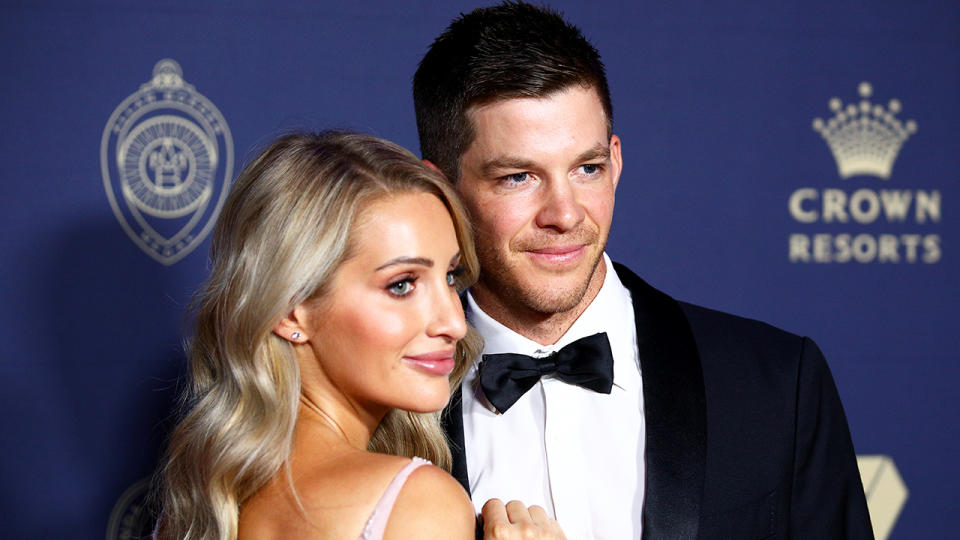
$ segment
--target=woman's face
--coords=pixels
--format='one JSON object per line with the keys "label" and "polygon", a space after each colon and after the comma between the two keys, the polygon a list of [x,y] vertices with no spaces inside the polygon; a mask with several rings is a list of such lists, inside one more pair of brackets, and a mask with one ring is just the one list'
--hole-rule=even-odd
{"label": "woman's face", "polygon": [[451,217],[442,202],[433,194],[414,192],[385,197],[367,206],[358,217],[352,238],[352,255],[335,274],[325,296],[300,308],[319,369],[319,382],[351,402],[366,408],[379,406],[423,412],[440,410],[449,398],[448,374],[453,370],[455,343],[467,333],[464,314],[454,285],[460,254]]}

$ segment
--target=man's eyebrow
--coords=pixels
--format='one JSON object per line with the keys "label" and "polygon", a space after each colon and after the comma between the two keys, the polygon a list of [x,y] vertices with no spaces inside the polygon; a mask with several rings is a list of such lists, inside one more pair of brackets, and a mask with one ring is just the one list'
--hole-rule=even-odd
{"label": "man's eyebrow", "polygon": [[519,157],[507,156],[492,159],[483,163],[480,167],[481,176],[486,177],[492,176],[499,171],[507,169],[524,170],[534,168],[534,163]]}
{"label": "man's eyebrow", "polygon": [[413,257],[401,256],[390,260],[384,264],[375,269],[375,271],[379,271],[388,267],[401,264],[411,264],[424,266],[430,268],[434,266],[434,262],[430,259],[421,257]]}
{"label": "man's eyebrow", "polygon": [[598,142],[595,146],[579,155],[575,161],[578,163],[600,159],[606,160],[610,158],[611,153],[608,145]]}
{"label": "man's eyebrow", "polygon": [[[505,156],[492,159],[483,163],[480,167],[480,174],[485,177],[493,176],[499,171],[507,169],[520,170],[525,170],[535,168],[535,163],[519,157],[509,156]],[[578,163],[600,159],[606,160],[610,158],[611,153],[608,145],[598,142],[596,145],[577,156],[574,161]]]}

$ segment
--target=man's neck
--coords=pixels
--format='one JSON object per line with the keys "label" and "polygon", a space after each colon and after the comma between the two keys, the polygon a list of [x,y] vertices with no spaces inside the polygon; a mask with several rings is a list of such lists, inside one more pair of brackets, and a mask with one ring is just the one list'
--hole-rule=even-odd
{"label": "man's neck", "polygon": [[563,311],[547,313],[535,310],[519,302],[493,294],[490,290],[480,284],[471,289],[471,294],[478,307],[485,313],[496,321],[517,333],[542,345],[552,345],[559,341],[595,299],[603,284],[607,270],[605,262],[602,258],[596,267],[586,290],[581,298],[573,308]]}

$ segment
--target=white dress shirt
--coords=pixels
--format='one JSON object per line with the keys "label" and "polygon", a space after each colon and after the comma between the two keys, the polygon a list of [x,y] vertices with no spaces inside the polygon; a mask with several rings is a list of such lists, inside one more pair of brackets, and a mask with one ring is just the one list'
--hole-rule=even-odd
{"label": "white dress shirt", "polygon": [[614,383],[610,395],[602,394],[545,376],[502,415],[497,413],[478,390],[476,365],[467,374],[462,391],[464,436],[469,483],[476,510],[492,497],[507,501],[517,499],[528,505],[539,505],[557,519],[569,540],[619,540],[640,539],[645,480],[644,454],[645,430],[641,376],[637,354],[636,329],[630,294],[617,277],[605,253],[606,277],[595,299],[556,344],[545,347],[512,331],[483,312],[468,293],[467,317],[485,338],[484,354],[517,353],[538,357],[545,356],[578,339],[601,332],[608,334],[614,360]]}

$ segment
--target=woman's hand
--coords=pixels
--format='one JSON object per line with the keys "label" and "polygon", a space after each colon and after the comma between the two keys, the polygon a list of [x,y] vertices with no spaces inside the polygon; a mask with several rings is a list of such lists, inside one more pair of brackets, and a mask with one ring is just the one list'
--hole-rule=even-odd
{"label": "woman's hand", "polygon": [[565,540],[565,537],[556,520],[548,517],[544,509],[538,506],[531,506],[527,508],[521,501],[511,501],[505,505],[498,499],[491,499],[482,507],[484,540]]}

